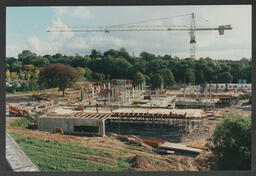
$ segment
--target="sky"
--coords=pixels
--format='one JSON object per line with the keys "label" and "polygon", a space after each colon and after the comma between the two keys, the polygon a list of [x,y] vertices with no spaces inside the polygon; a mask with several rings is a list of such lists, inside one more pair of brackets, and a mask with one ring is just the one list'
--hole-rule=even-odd
{"label": "sky", "polygon": [[[90,54],[92,49],[95,49],[103,52],[109,49],[116,49],[125,48],[131,54],[137,56],[144,51],[157,55],[162,55],[169,54],[183,58],[189,57],[189,43],[190,39],[188,31],[161,31],[145,32],[140,31],[126,32],[112,32],[108,33],[100,32],[82,32],[84,33],[70,32],[63,33],[57,32],[47,32],[48,28],[63,27],[69,29],[73,27],[87,27],[117,25],[142,21],[149,21],[151,22],[137,23],[131,25],[146,26],[156,25],[163,26],[167,25],[176,26],[190,25],[191,15],[182,16],[185,14],[190,14],[194,12],[196,16],[196,27],[217,27],[220,25],[232,24],[233,30],[225,31],[224,35],[219,35],[218,31],[196,31],[196,58],[205,57],[209,57],[215,59],[227,59],[238,60],[244,57],[251,58],[251,6],[247,5],[226,5],[204,6],[200,6],[101,6],[95,7],[91,6],[71,7],[7,7],[6,34],[6,53],[7,57],[17,57],[24,50],[30,50],[38,55],[53,54],[59,53],[67,55],[75,55],[73,54],[85,55]],[[152,20],[159,18],[164,18],[166,17],[172,17],[165,20]]]}

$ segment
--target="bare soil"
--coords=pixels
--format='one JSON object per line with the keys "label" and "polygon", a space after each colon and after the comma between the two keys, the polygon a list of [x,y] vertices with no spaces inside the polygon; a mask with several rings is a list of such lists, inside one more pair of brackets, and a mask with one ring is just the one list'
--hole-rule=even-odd
{"label": "bare soil", "polygon": [[55,141],[65,143],[71,143],[76,144],[87,147],[98,149],[104,153],[104,151],[112,154],[104,155],[100,154],[91,156],[85,156],[89,159],[97,163],[113,161],[115,159],[114,155],[118,154],[121,156],[125,156],[129,161],[131,165],[129,170],[146,171],[169,170],[181,171],[186,170],[192,170],[194,171],[199,170],[195,161],[195,158],[187,156],[169,155],[161,155],[154,152],[146,148],[139,146],[126,144],[120,141],[113,137],[89,137],[81,136],[65,135],[57,133],[52,133],[35,130],[24,129],[10,126],[10,123],[16,119],[12,118],[8,118],[6,124],[7,132],[14,132],[32,137],[39,139],[51,141]]}
{"label": "bare soil", "polygon": [[[169,170],[176,171],[180,171],[189,170],[193,171],[202,170],[209,170],[209,163],[208,161],[211,156],[209,153],[203,153],[199,155],[195,158],[190,156],[182,156],[174,154],[166,155],[161,155],[154,152],[144,147],[133,145],[126,144],[120,141],[114,137],[94,137],[78,136],[46,132],[15,127],[11,127],[10,124],[16,118],[6,118],[6,126],[7,132],[14,132],[22,134],[39,139],[51,141],[55,141],[65,143],[73,143],[87,147],[91,147],[97,149],[99,149],[104,152],[105,150],[113,154],[109,155],[98,155],[88,156],[95,164],[100,163],[106,161],[114,161],[115,159],[114,155],[118,153],[121,156],[125,156],[130,162],[131,166],[130,170],[145,171]],[[210,137],[214,130],[216,126],[222,119],[209,120],[205,118],[205,122],[202,128],[207,128],[208,130],[196,137],[189,135],[182,136],[182,143],[187,143],[193,140],[197,139],[201,140],[205,140]],[[247,104],[247,101],[240,101],[239,104],[230,106],[225,108],[219,109],[218,110],[221,114],[230,113],[234,113],[249,116],[251,116],[251,105]],[[67,91],[69,95],[65,97],[65,98],[61,96],[61,92],[58,94],[50,92],[46,93],[45,92],[45,96],[51,99],[67,101],[75,101],[79,95],[79,91]],[[22,103],[27,103],[32,100],[32,94],[26,94],[24,95],[16,95],[6,96],[7,103],[17,104]]]}

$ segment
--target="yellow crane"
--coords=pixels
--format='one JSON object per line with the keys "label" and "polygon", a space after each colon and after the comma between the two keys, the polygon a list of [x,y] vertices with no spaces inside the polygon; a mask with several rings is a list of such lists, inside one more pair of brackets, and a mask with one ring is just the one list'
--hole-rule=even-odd
{"label": "yellow crane", "polygon": [[[195,16],[194,12],[189,14],[179,15],[177,16],[160,18],[151,20],[146,20],[132,23],[116,25],[108,26],[86,27],[76,27],[66,28],[58,27],[47,30],[47,32],[104,32],[106,33],[118,31],[120,32],[127,31],[189,31],[190,39],[189,44],[190,42],[190,58],[195,58],[196,56],[196,48],[195,31],[202,31],[217,30],[219,33],[219,35],[224,35],[224,31],[227,30],[231,30],[232,28],[231,24],[225,25],[220,25],[216,27],[196,27],[195,22]],[[159,25],[143,26],[133,25],[135,24],[152,21],[163,20],[169,19],[174,17],[187,16],[191,16],[191,21],[190,26],[180,25],[174,25],[176,26],[170,25],[161,26]]]}

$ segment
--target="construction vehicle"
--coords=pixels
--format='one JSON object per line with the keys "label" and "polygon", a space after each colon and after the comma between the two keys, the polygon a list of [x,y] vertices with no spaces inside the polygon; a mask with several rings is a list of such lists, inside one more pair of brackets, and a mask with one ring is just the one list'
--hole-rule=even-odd
{"label": "construction vehicle", "polygon": [[[217,30],[219,33],[219,35],[224,35],[224,31],[227,30],[232,30],[232,26],[230,24],[226,25],[221,25],[214,27],[196,27],[196,22],[195,18],[196,16],[208,22],[208,21],[201,17],[192,13],[188,14],[180,15],[170,17],[166,17],[148,20],[145,20],[131,23],[116,25],[105,26],[91,27],[68,27],[62,28],[64,27],[59,27],[48,29],[47,32],[103,32],[107,33],[114,32],[120,32],[127,31],[125,32],[136,31],[140,31],[144,32],[149,31],[159,31],[157,32],[164,31],[187,31],[189,32],[190,40],[189,42],[190,46],[190,58],[191,58],[195,59],[196,55],[196,45],[195,32],[198,31],[202,31]],[[173,26],[168,25],[164,26],[158,25],[143,26],[135,25],[133,24],[138,24],[148,22],[156,21],[165,20],[178,17],[182,17],[185,16],[189,16],[191,17],[190,26],[184,25],[171,25]]]}
{"label": "construction vehicle", "polygon": [[9,112],[10,116],[14,116],[25,117],[29,116],[29,112],[26,110],[14,107],[9,105]]}

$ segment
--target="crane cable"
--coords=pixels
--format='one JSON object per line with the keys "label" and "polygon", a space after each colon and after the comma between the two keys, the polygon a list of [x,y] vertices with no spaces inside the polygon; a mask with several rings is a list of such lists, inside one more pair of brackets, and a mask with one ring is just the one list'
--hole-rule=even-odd
{"label": "crane cable", "polygon": [[[111,27],[119,27],[128,25],[142,23],[156,21],[165,20],[173,18],[187,16],[192,14],[191,13],[187,14],[179,15],[167,17],[157,18],[148,20],[144,20],[135,22],[128,23],[115,25],[102,26],[86,27],[68,27],[70,29],[81,28],[95,28],[100,27],[98,28]],[[66,27],[55,27],[55,29],[59,29],[68,28]]]}

